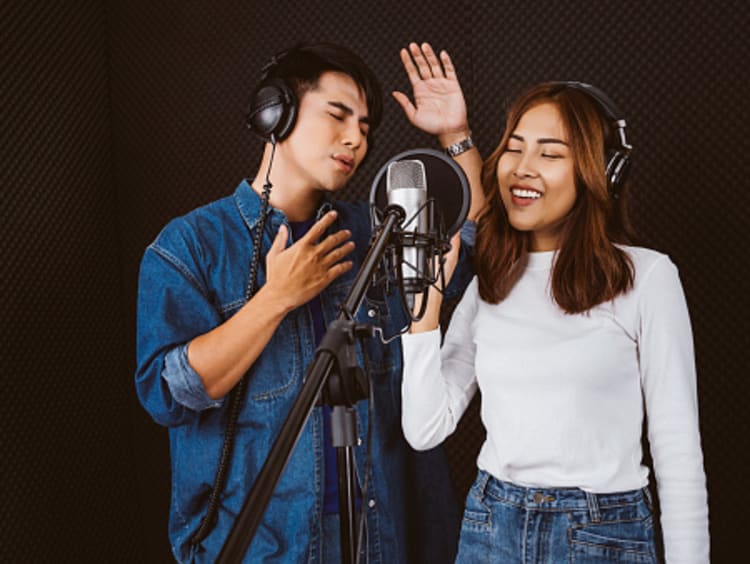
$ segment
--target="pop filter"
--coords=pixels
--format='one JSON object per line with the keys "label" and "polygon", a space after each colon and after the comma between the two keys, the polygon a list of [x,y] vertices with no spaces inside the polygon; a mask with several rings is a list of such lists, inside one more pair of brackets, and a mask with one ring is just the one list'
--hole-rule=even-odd
{"label": "pop filter", "polygon": [[[438,223],[445,226],[446,232],[442,234],[447,239],[458,232],[466,219],[470,203],[470,191],[467,179],[462,169],[452,159],[442,152],[432,149],[410,149],[393,157],[380,168],[373,182],[370,195],[370,207],[382,211],[388,207],[387,180],[387,169],[392,163],[407,160],[417,160],[423,164],[426,178],[427,199],[433,199]],[[373,213],[374,224],[379,225],[378,214]]]}

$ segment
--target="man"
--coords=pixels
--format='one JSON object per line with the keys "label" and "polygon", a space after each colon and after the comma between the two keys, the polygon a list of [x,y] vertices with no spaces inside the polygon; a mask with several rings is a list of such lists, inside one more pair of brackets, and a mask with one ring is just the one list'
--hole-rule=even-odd
{"label": "man", "polygon": [[[373,73],[357,55],[339,45],[298,45],[274,60],[265,79],[280,80],[293,91],[295,114],[283,128],[269,135],[255,179],[241,182],[234,194],[171,221],[144,253],[139,280],[137,393],[144,407],[158,423],[169,427],[172,470],[172,496],[169,531],[173,552],[178,561],[207,562],[215,560],[295,398],[326,326],[335,318],[367,249],[370,232],[367,205],[342,203],[329,198],[345,187],[364,158],[382,112],[381,92]],[[369,562],[403,562],[418,553],[409,545],[408,522],[436,509],[413,501],[417,486],[406,484],[415,454],[407,447],[400,430],[401,351],[398,339],[387,345],[369,338],[357,352],[360,365],[368,365],[374,391],[374,422],[370,447],[372,462],[367,481],[365,551]],[[246,555],[245,562],[334,562],[339,560],[335,467],[331,462],[328,418],[316,407],[302,432]],[[408,322],[396,296],[368,296],[356,316],[363,322],[374,323],[393,334]],[[368,430],[368,402],[360,401],[356,406],[359,438],[355,451],[360,489],[364,483]],[[431,548],[450,552],[458,530],[437,535]],[[430,461],[432,480],[446,479],[444,462],[436,451]],[[450,506],[436,510],[450,521]],[[235,431],[230,413],[236,404],[237,414]],[[228,443],[231,456],[219,458]],[[259,247],[254,234],[261,226]]]}

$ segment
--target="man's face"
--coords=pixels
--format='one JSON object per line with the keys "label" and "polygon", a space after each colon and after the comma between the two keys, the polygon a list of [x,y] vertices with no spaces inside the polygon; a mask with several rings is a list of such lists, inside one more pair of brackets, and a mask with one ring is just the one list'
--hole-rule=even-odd
{"label": "man's face", "polygon": [[284,183],[294,184],[298,188],[333,192],[341,189],[352,176],[367,152],[368,110],[364,93],[353,79],[345,74],[337,72],[325,72],[320,77],[317,88],[307,91],[300,100],[297,121],[290,136],[279,143],[277,149],[284,171]]}

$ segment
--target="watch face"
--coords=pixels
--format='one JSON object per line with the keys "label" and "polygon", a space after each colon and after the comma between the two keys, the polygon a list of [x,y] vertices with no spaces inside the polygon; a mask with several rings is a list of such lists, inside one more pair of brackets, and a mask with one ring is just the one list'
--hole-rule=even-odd
{"label": "watch face", "polygon": [[446,150],[451,156],[455,156],[459,155],[468,150],[474,146],[473,141],[471,137],[466,138],[449,146]]}

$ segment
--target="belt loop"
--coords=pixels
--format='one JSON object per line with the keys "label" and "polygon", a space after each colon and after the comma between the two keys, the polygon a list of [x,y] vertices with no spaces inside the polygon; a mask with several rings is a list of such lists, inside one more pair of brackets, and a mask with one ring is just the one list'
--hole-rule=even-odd
{"label": "belt loop", "polygon": [[585,491],[586,498],[589,511],[590,517],[595,524],[601,521],[601,517],[600,513],[598,500],[596,494],[591,492]]}
{"label": "belt loop", "polygon": [[648,485],[642,488],[642,493],[647,505],[649,509],[649,510],[653,512],[654,510],[653,498],[650,490]]}
{"label": "belt loop", "polygon": [[483,500],[486,494],[486,489],[490,479],[491,479],[491,475],[487,472],[483,470],[480,470],[480,474],[481,478],[479,486],[479,492]]}

